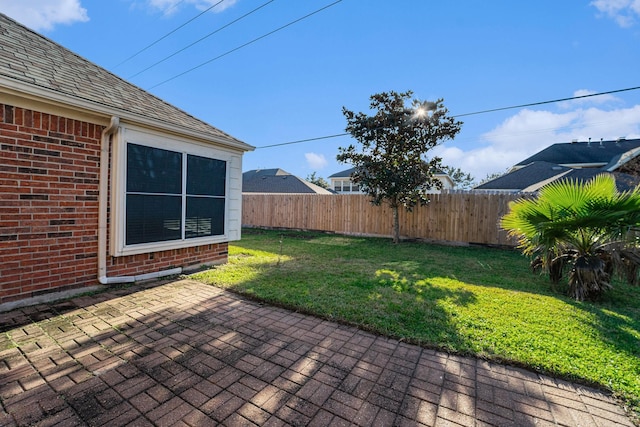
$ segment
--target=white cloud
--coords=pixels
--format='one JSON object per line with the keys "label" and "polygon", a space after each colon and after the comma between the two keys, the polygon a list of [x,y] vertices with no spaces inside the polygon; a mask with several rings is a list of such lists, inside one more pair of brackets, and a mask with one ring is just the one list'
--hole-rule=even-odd
{"label": "white cloud", "polygon": [[558,106],[563,109],[569,109],[590,104],[595,105],[600,105],[610,103],[618,103],[622,101],[620,99],[610,94],[591,96],[599,92],[586,89],[581,89],[574,92],[573,97],[579,97],[575,99],[558,103]]}
{"label": "white cloud", "polygon": [[162,0],[148,0],[148,4],[153,8],[160,10],[164,15],[170,15],[178,11],[181,6],[188,5],[192,5],[197,9],[203,11],[213,6],[212,12],[219,13],[234,5],[239,0]]}
{"label": "white cloud", "polygon": [[322,169],[326,167],[328,163],[324,155],[322,154],[318,154],[312,152],[308,153],[305,153],[305,157],[307,162],[311,169],[318,170]]}
{"label": "white cloud", "polygon": [[549,111],[524,109],[504,121],[492,130],[481,136],[483,146],[465,151],[450,144],[437,147],[433,154],[443,157],[443,164],[458,167],[474,176],[478,181],[493,173],[501,173],[512,166],[552,144],[567,142],[574,140],[587,141],[590,137],[595,142],[601,139],[610,140],[620,137],[640,138],[640,104],[629,108],[607,110],[596,108],[579,109],[561,113],[556,113]]}
{"label": "white cloud", "polygon": [[625,28],[633,25],[638,17],[640,17],[640,0],[593,0],[590,4],[596,8],[602,13],[617,21],[618,25]]}
{"label": "white cloud", "polygon": [[85,22],[89,20],[86,9],[81,6],[80,0],[0,0],[0,11],[26,26],[36,31],[47,30],[52,30],[56,24],[71,24],[75,22]]}

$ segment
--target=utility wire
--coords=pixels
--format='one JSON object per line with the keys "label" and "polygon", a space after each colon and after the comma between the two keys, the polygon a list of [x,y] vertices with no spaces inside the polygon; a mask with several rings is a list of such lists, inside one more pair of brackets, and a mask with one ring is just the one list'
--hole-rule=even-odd
{"label": "utility wire", "polygon": [[590,97],[610,94],[623,92],[636,90],[640,89],[640,87],[633,87],[629,88],[621,89],[591,94],[583,95],[546,101],[532,103],[500,108],[486,110],[475,112],[456,115],[453,116],[454,118],[487,113],[494,112],[511,109],[542,105],[547,104],[572,100]]}
{"label": "utility wire", "polygon": [[213,35],[234,24],[264,7],[276,0],[270,0],[265,3],[236,19],[221,27],[199,39],[181,49],[162,59],[147,67],[133,75],[129,77],[130,79],[135,77],[163,62],[188,49],[198,43]]}
{"label": "utility wire", "polygon": [[[573,100],[610,94],[631,91],[640,89],[640,86],[628,88],[577,96],[546,101],[537,102],[506,107],[485,110],[474,112],[455,115],[451,116],[454,118],[488,113],[512,109],[528,107]],[[286,142],[257,147],[255,149],[269,148],[295,144],[312,141],[342,137],[350,135],[349,133],[340,133],[342,134],[337,134]]]}
{"label": "utility wire", "polygon": [[[219,1],[200,13],[158,39],[153,42],[116,65],[114,68],[116,68],[122,65],[150,48],[166,38],[180,29],[184,27],[207,12],[220,4],[226,0],[221,0]],[[177,6],[175,4],[172,8]],[[182,3],[183,0],[179,3]]]}
{"label": "utility wire", "polygon": [[300,18],[299,18],[284,25],[261,36],[228,51],[216,57],[202,63],[185,71],[167,79],[150,87],[149,90],[160,86],[166,83],[191,72],[234,52],[250,45],[273,34],[325,10],[341,2],[343,0],[337,0]]}
{"label": "utility wire", "polygon": [[343,133],[339,134],[331,135],[319,137],[300,140],[293,141],[258,147],[255,149],[268,148],[294,144],[313,141],[340,137],[350,135],[349,133]]}

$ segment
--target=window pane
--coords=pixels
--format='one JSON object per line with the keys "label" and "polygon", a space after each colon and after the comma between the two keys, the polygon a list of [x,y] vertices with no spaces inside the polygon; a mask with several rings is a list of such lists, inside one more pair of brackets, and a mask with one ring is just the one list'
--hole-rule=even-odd
{"label": "window pane", "polygon": [[126,198],[126,245],[181,239],[181,214],[182,202],[180,196],[134,195],[129,194]]}
{"label": "window pane", "polygon": [[187,157],[187,195],[199,195],[218,196],[223,197],[225,194],[226,162],[224,161],[191,155]]}
{"label": "window pane", "polygon": [[127,146],[127,192],[180,194],[182,190],[182,154],[176,152],[128,143]]}
{"label": "window pane", "polygon": [[190,238],[219,235],[224,235],[224,222],[225,200],[222,198],[198,197],[187,197],[187,205],[185,231],[185,237]]}

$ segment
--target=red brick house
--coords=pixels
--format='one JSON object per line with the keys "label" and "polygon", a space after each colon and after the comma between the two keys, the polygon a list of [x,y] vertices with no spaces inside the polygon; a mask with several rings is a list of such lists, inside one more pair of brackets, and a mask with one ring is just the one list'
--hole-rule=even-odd
{"label": "red brick house", "polygon": [[228,241],[239,240],[241,223],[242,155],[252,147],[148,93],[0,14],[0,310],[35,302],[47,301],[102,285],[135,281],[176,274],[192,267],[227,262]]}

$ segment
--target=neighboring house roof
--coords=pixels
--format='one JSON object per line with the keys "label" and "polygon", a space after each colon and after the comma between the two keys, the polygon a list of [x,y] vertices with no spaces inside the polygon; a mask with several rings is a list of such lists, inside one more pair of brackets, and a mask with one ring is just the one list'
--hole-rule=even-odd
{"label": "neighboring house roof", "polygon": [[559,181],[567,181],[565,180],[575,181],[582,183],[586,182],[592,179],[597,175],[605,173],[613,176],[615,180],[617,189],[620,191],[629,191],[640,185],[640,177],[634,176],[627,174],[616,172],[609,172],[597,169],[572,169],[570,172],[560,178]]}
{"label": "neighboring house roof", "polygon": [[546,183],[558,178],[572,170],[571,168],[552,163],[542,161],[538,161],[527,165],[478,186],[474,189],[481,190],[508,191],[516,192],[523,191],[542,182]]}
{"label": "neighboring house roof", "polygon": [[[455,188],[455,183],[451,177],[447,173],[437,170],[434,174],[435,178],[440,180],[443,185],[445,189],[448,188]],[[329,179],[333,181],[341,181],[344,179],[349,179],[355,170],[355,166],[346,170],[338,172],[334,174],[329,176]],[[332,185],[336,184],[336,182],[332,182]],[[444,182],[446,180],[448,184]]]}
{"label": "neighboring house roof", "polygon": [[474,188],[477,190],[508,192],[534,192],[546,185],[555,181],[575,181],[582,183],[589,181],[599,174],[608,174],[613,176],[616,182],[617,189],[620,191],[629,191],[640,185],[640,177],[618,172],[610,172],[597,168],[587,168],[577,169],[560,166],[545,162],[536,162],[522,168],[506,174]]}
{"label": "neighboring house roof", "polygon": [[3,89],[20,95],[27,93],[41,100],[45,99],[56,105],[63,104],[91,113],[97,113],[110,116],[115,115],[132,122],[171,130],[197,137],[234,146],[243,150],[253,150],[251,146],[244,143],[222,131],[170,104],[83,58],[54,42],[36,33],[4,15],[0,13],[0,85]]}
{"label": "neighboring house roof", "polygon": [[266,177],[272,176],[276,176],[291,175],[290,173],[278,168],[271,169],[260,169],[247,171],[243,173],[243,179],[250,180]]}
{"label": "neighboring house roof", "polygon": [[334,194],[328,190],[297,177],[281,169],[260,169],[258,170],[251,170],[243,173],[243,182],[242,189],[243,193],[278,193],[301,194]]}
{"label": "neighboring house roof", "polygon": [[[627,154],[627,161],[634,157],[640,153],[640,139],[621,139],[617,140],[584,142],[560,143],[554,144],[515,165],[514,169],[528,165],[534,162],[542,161],[567,166],[590,165],[594,167],[602,167],[610,164],[614,165]],[[610,167],[606,170],[613,170]]]}
{"label": "neighboring house roof", "polygon": [[351,169],[344,170],[331,175],[328,177],[329,179],[334,178],[347,178],[351,177],[351,175],[355,170],[355,168],[349,168]]}
{"label": "neighboring house roof", "polygon": [[614,141],[561,143],[553,145],[517,164],[508,173],[476,187],[476,190],[490,191],[529,192],[537,191],[545,185],[556,180],[572,180],[580,182],[585,182],[602,173],[609,173],[615,177],[617,186],[620,191],[630,190],[640,184],[640,177],[623,172],[636,171],[640,152],[640,139],[620,140]]}

